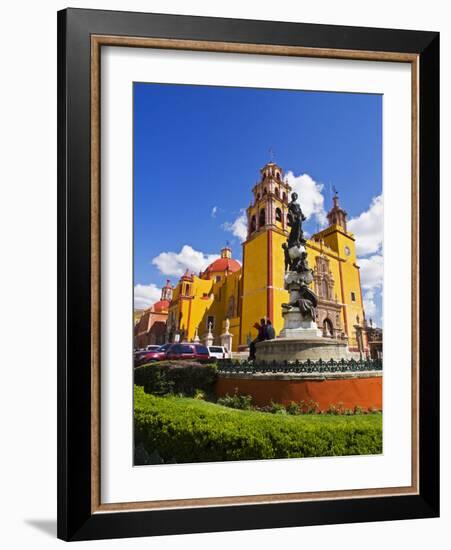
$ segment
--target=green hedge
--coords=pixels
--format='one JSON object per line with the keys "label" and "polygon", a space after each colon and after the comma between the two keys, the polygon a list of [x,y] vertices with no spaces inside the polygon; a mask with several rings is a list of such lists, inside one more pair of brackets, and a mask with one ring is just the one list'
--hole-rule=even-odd
{"label": "green hedge", "polygon": [[153,363],[139,367],[134,370],[134,381],[136,385],[143,386],[146,393],[157,395],[164,395],[173,393],[188,396],[194,396],[197,390],[201,390],[207,394],[212,394],[217,377],[217,368],[216,364],[206,364],[190,361],[165,361],[163,362]]}
{"label": "green hedge", "polygon": [[135,445],[145,449],[148,454],[160,456],[162,462],[199,462],[233,460],[378,454],[382,452],[382,414],[356,416],[312,415],[305,416],[275,415],[252,411],[235,410],[215,404],[195,399],[146,395],[141,387],[135,387]]}

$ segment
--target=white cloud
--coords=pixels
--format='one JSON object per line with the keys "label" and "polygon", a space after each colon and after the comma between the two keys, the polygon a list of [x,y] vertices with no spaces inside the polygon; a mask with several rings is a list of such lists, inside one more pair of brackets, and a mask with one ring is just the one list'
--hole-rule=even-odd
{"label": "white cloud", "polygon": [[160,300],[161,294],[161,289],[157,287],[154,283],[148,285],[136,284],[134,288],[134,309],[145,309],[154,303]]}
{"label": "white cloud", "polygon": [[242,243],[247,237],[247,218],[245,210],[241,209],[238,217],[232,222],[227,222],[223,223],[221,227],[225,230],[231,232],[235,236],[239,238]]}
{"label": "white cloud", "polygon": [[380,314],[376,303],[375,298],[379,298],[382,292],[383,278],[383,257],[378,253],[367,258],[363,258],[359,260],[360,267],[361,281],[363,291],[363,298],[365,314],[368,321],[371,318],[377,322],[380,318]]}
{"label": "white cloud", "polygon": [[367,258],[362,258],[359,260],[362,288],[369,290],[382,287],[383,279],[383,258],[381,254],[376,254]]}
{"label": "white cloud", "polygon": [[368,210],[362,213],[357,217],[349,220],[348,225],[348,229],[354,233],[356,237],[356,249],[358,257],[376,253],[380,251],[382,247],[383,237],[383,197],[380,195],[373,199]]}
{"label": "white cloud", "polygon": [[218,211],[218,207],[216,206],[214,206],[211,211],[211,217],[214,218],[215,218]]}
{"label": "white cloud", "polygon": [[188,245],[184,245],[179,253],[173,252],[163,252],[154,258],[152,260],[152,264],[156,266],[162,274],[176,276],[182,276],[187,269],[196,273],[203,270],[212,262],[220,256],[216,254],[205,254],[201,251],[197,251]]}
{"label": "white cloud", "polygon": [[293,191],[298,194],[298,201],[307,220],[314,216],[322,228],[326,225],[327,221],[326,213],[324,207],[324,197],[322,193],[323,185],[315,181],[310,175],[306,174],[296,176],[290,171],[286,174],[286,178]]}
{"label": "white cloud", "polygon": [[377,307],[375,301],[375,290],[367,290],[363,296],[363,300],[365,313],[367,320],[368,320],[377,316]]}

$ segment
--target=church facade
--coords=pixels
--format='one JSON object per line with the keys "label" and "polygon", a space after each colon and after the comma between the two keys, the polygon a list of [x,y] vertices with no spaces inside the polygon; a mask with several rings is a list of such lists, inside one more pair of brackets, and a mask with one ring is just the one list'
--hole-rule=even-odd
{"label": "church facade", "polygon": [[[273,161],[261,168],[259,180],[252,189],[252,199],[247,211],[247,238],[242,244],[242,264],[232,257],[232,249],[226,245],[221,251],[221,256],[203,271],[197,274],[186,271],[173,290],[168,309],[165,341],[193,341],[202,340],[210,329],[216,344],[220,344],[220,338],[228,318],[233,351],[244,350],[257,335],[255,324],[263,318],[272,320],[277,336],[283,327],[281,304],[288,301],[288,293],[284,288],[284,251],[281,245],[286,242],[289,231],[287,217],[291,188],[283,177],[282,169]],[[355,236],[347,230],[347,214],[340,206],[338,197],[335,193],[332,207],[328,214],[328,227],[312,236],[306,243],[309,267],[313,269],[314,277],[312,288],[318,296],[317,323],[324,336],[347,340],[350,351],[368,354],[368,342],[360,279],[360,272],[356,257]],[[302,195],[299,200],[302,207]]]}

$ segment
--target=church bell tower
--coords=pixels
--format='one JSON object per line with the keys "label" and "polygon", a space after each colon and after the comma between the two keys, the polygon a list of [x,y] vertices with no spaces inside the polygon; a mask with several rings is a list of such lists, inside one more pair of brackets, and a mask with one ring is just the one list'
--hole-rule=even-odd
{"label": "church bell tower", "polygon": [[243,246],[242,313],[240,335],[240,345],[245,346],[249,336],[253,339],[256,335],[254,324],[263,318],[272,320],[277,335],[282,328],[279,314],[275,317],[274,312],[279,311],[283,302],[287,300],[288,293],[284,289],[283,272],[280,268],[284,263],[282,244],[288,235],[287,216],[289,196],[291,189],[287,182],[283,179],[282,169],[274,162],[269,162],[260,171],[260,179],[252,188],[253,198],[247,210],[247,237]]}

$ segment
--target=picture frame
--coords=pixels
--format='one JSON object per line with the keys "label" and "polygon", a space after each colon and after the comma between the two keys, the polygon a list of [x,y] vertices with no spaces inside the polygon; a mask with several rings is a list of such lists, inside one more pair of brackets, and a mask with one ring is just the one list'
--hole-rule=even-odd
{"label": "picture frame", "polygon": [[[78,9],[67,9],[58,13],[58,537],[65,540],[80,540],[173,534],[436,517],[439,511],[439,271],[439,33],[430,32],[367,28]],[[102,280],[100,265],[101,179],[100,168],[100,51],[105,46],[247,54],[393,62],[411,64],[412,133],[411,140],[412,164],[412,320],[412,486],[299,494],[246,496],[134,503],[102,504],[100,496],[100,294]]]}

